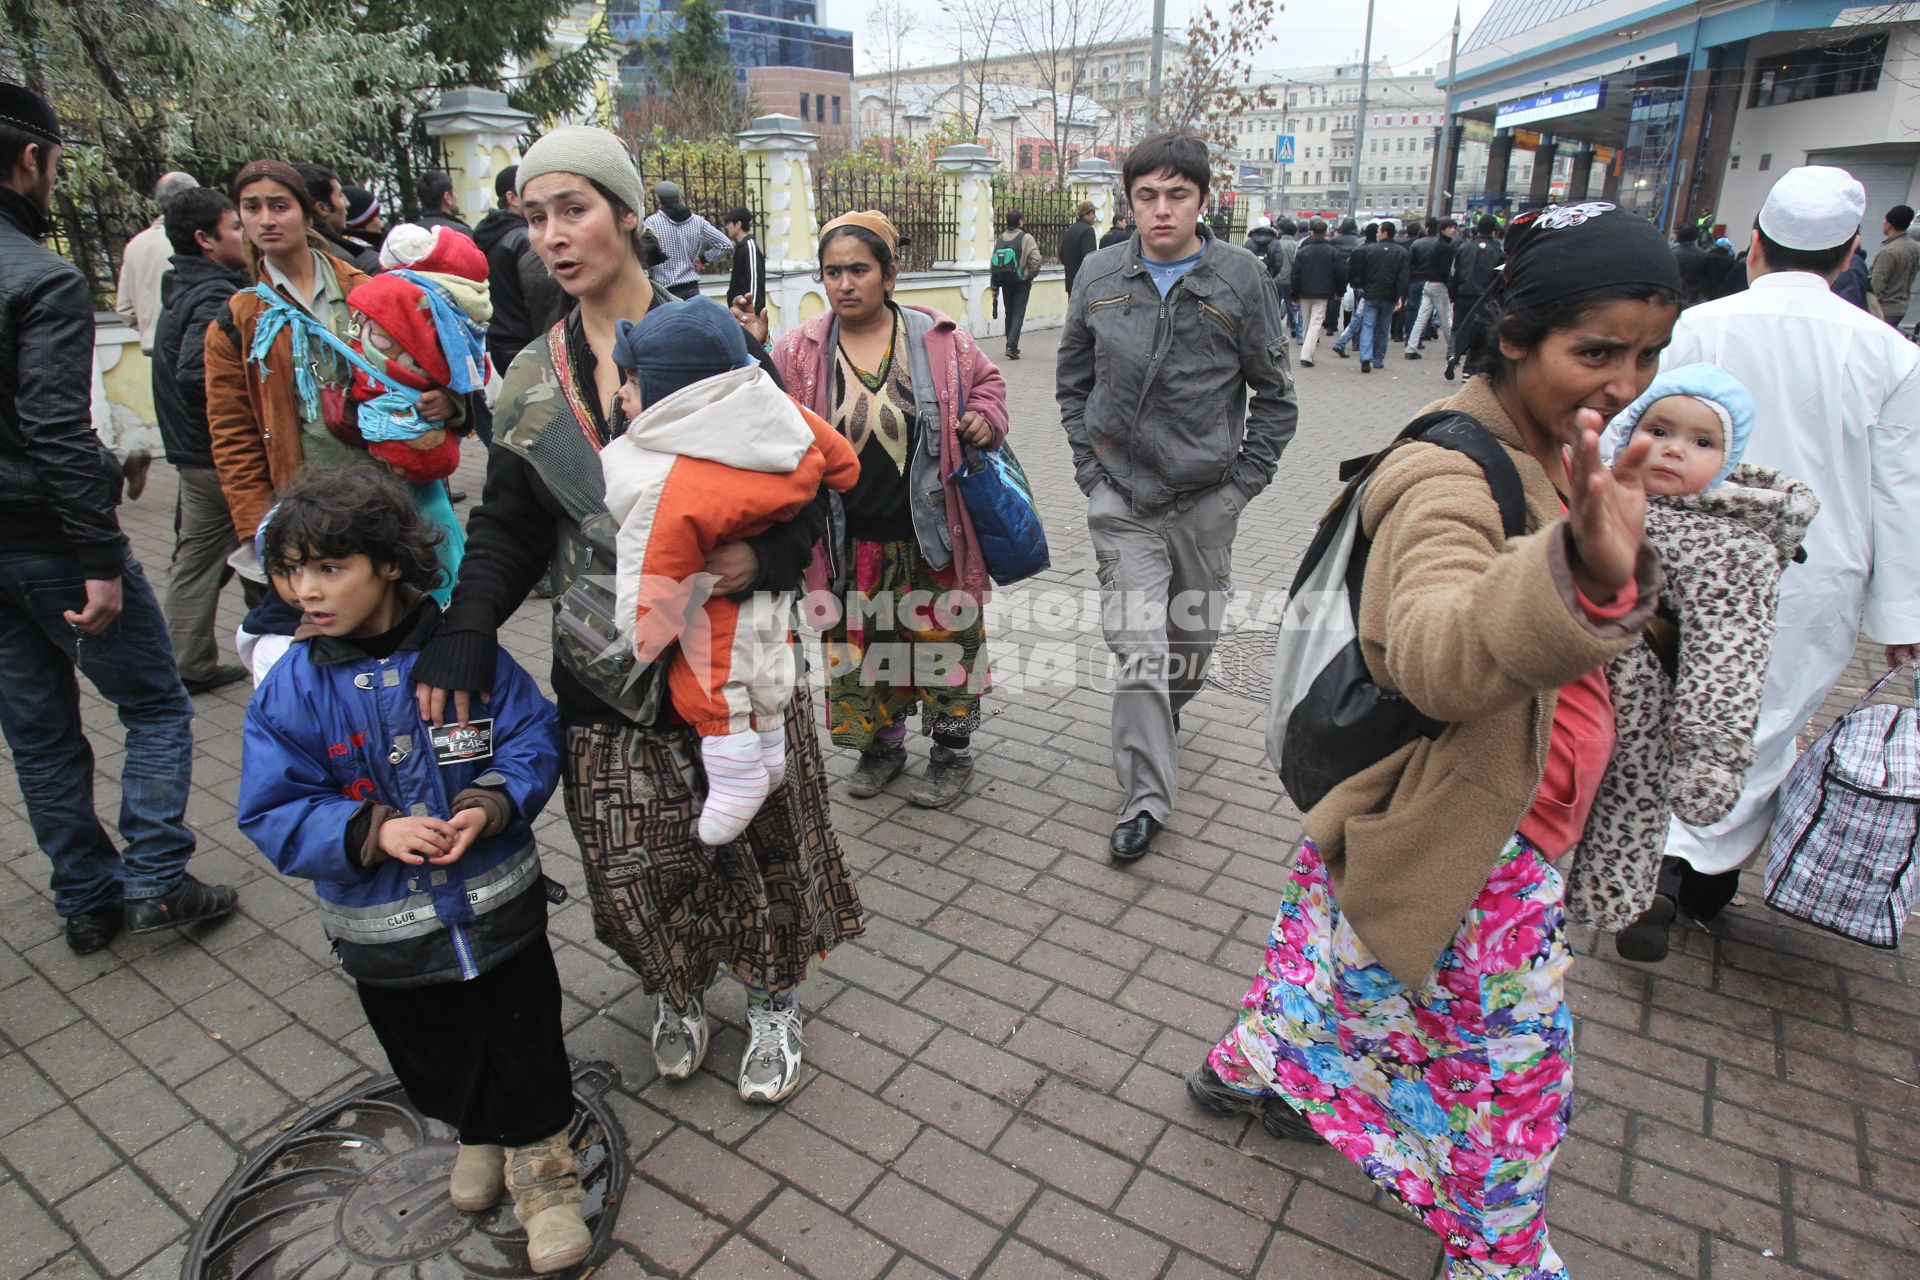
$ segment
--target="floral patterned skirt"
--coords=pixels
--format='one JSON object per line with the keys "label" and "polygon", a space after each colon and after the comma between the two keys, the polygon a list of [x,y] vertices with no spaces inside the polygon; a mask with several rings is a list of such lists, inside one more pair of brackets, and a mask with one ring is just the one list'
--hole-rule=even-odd
{"label": "floral patterned skirt", "polygon": [[[852,570],[849,596],[861,606],[857,617],[844,617],[821,635],[827,677],[826,718],[832,744],[867,751],[885,730],[903,726],[917,712],[924,732],[970,736],[981,722],[981,697],[991,690],[983,622],[977,603],[956,612],[950,576],[929,566],[913,540],[878,542],[848,539],[846,559]],[[915,609],[908,600],[912,593],[923,593],[927,604]]]}
{"label": "floral patterned skirt", "polygon": [[1281,1096],[1319,1133],[1442,1237],[1450,1280],[1566,1280],[1567,1272],[1548,1240],[1544,1213],[1548,1175],[1571,1112],[1573,1047],[1563,982],[1571,957],[1565,938],[1563,877],[1526,840],[1516,835],[1507,845],[1453,941],[1419,990],[1409,990],[1377,962],[1343,917],[1314,843],[1301,845],[1263,960],[1234,1029],[1214,1047],[1208,1060],[1223,1081],[1246,1092]]}

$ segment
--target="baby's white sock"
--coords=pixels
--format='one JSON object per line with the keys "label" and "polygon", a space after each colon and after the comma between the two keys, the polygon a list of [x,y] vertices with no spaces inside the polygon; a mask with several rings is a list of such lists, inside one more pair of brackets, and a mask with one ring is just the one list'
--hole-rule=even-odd
{"label": "baby's white sock", "polygon": [[768,773],[770,791],[779,789],[783,784],[786,773],[786,738],[783,719],[776,721],[772,729],[757,731],[761,759]]}
{"label": "baby's white sock", "polygon": [[698,836],[703,843],[712,846],[723,845],[741,837],[769,793],[770,785],[758,735],[750,729],[735,733],[701,737],[701,752],[709,789],[698,820]]}

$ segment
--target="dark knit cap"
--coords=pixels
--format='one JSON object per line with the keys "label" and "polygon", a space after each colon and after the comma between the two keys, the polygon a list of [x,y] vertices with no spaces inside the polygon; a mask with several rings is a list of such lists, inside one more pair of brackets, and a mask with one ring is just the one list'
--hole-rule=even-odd
{"label": "dark knit cap", "polygon": [[370,191],[359,185],[345,184],[342,189],[347,201],[346,222],[350,228],[360,228],[365,226],[382,212],[379,203]]}
{"label": "dark knit cap", "polygon": [[1506,235],[1507,258],[1501,269],[1506,281],[1506,306],[1509,311],[1524,311],[1535,305],[1614,288],[1661,288],[1680,293],[1681,283],[1676,261],[1660,231],[1651,221],[1603,200],[1547,207],[1515,218]]}
{"label": "dark knit cap", "polygon": [[48,103],[37,94],[22,86],[10,83],[0,83],[0,123],[15,128],[49,144],[59,144],[63,142],[57,117]]}
{"label": "dark knit cap", "polygon": [[234,179],[230,194],[235,204],[239,204],[242,191],[254,182],[263,179],[271,180],[286,188],[299,204],[310,222],[314,219],[314,207],[308,185],[300,173],[292,164],[279,159],[265,158],[251,161],[242,168]]}
{"label": "dark knit cap", "polygon": [[649,407],[696,382],[753,364],[742,326],[727,309],[708,298],[698,297],[686,302],[655,305],[639,322],[620,320],[613,352],[616,366],[639,375],[643,403]]}

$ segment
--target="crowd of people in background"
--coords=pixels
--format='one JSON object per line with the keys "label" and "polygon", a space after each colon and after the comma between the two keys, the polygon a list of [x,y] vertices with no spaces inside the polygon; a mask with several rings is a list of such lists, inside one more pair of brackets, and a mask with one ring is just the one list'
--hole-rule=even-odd
{"label": "crowd of people in background", "polygon": [[[150,356],[165,453],[179,475],[176,547],[163,611],[115,515],[141,471],[92,432],[92,301],[81,273],[44,246],[63,135],[45,100],[9,84],[0,95],[0,717],[71,950],[230,915],[238,895],[189,875],[193,695],[251,677],[237,820],[282,873],[315,881],[319,917],[410,1100],[459,1132],[446,1193],[468,1213],[510,1196],[536,1272],[571,1268],[589,1251],[544,879],[531,825],[557,789],[582,860],[596,937],[640,975],[659,1075],[689,1081],[715,1041],[707,993],[725,974],[746,1006],[738,1097],[777,1105],[802,1084],[804,983],[866,922],[833,822],[821,736],[855,755],[846,793],[873,798],[907,773],[912,722],[930,745],[907,799],[940,810],[969,794],[991,681],[984,610],[994,579],[959,477],[1009,438],[1006,379],[963,323],[898,299],[900,234],[883,210],[830,219],[815,246],[825,311],[774,335],[751,210],[703,219],[670,181],[646,190],[627,147],[604,129],[556,128],[495,180],[495,207],[469,227],[447,174],[423,174],[412,224],[322,166],[256,157],[220,192],[170,173],[155,188],[162,215],[127,247],[120,302]],[[1311,368],[1322,336],[1367,374],[1439,341],[1451,389],[1374,458],[1349,498],[1369,549],[1348,679],[1427,718],[1314,797],[1255,980],[1186,1084],[1195,1106],[1254,1117],[1278,1141],[1327,1141],[1437,1234],[1450,1280],[1565,1280],[1545,1222],[1551,1173],[1573,1113],[1573,1025],[1564,994],[1583,837],[1616,749],[1620,663],[1693,640],[1681,556],[1660,532],[1719,486],[1792,495],[1812,570],[1715,564],[1711,590],[1779,606],[1726,641],[1765,682],[1721,816],[1691,825],[1656,799],[1659,834],[1601,867],[1628,892],[1620,954],[1657,963],[1676,917],[1711,926],[1768,829],[1797,733],[1868,634],[1897,666],[1920,644],[1920,349],[1901,328],[1920,257],[1906,206],[1886,212],[1878,253],[1859,262],[1864,190],[1840,169],[1793,168],[1776,182],[1740,253],[1596,200],[1501,219],[1261,220],[1234,246],[1206,220],[1213,159],[1201,138],[1176,130],[1137,143],[1123,166],[1124,209],[1096,244],[1097,206],[1082,204],[1059,249],[1069,296],[1054,380],[1116,667],[1109,743],[1120,802],[1107,855],[1133,865],[1179,812],[1182,715],[1202,686],[1225,613],[1240,520],[1276,476],[1300,417],[1292,351]],[[126,730],[118,846],[96,816],[77,676],[112,702]],[[1015,359],[1043,251],[1016,210],[992,249],[1008,359]],[[508,621],[536,589],[552,597],[551,701],[502,646]],[[848,603],[819,634],[825,707],[794,664],[792,601],[805,588]],[[486,457],[485,493],[464,523],[442,467],[472,437]],[[244,665],[220,664],[214,609],[232,574],[245,592]],[[700,298],[702,266],[733,254],[724,308]]]}

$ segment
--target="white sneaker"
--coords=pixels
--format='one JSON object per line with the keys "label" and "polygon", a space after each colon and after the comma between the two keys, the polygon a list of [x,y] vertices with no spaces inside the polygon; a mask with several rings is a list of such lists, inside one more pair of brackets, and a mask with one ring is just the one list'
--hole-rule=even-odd
{"label": "white sneaker", "polygon": [[656,1014],[651,1037],[657,1072],[664,1078],[678,1080],[690,1079],[703,1063],[710,1041],[710,1028],[702,999],[694,997],[687,1012],[676,1011],[663,994],[657,999]]}
{"label": "white sneaker", "polygon": [[796,1004],[783,1009],[750,1005],[747,1014],[749,1043],[742,1060],[738,1083],[739,1096],[745,1101],[770,1104],[779,1102],[792,1093],[799,1085],[803,1042],[800,1014]]}

